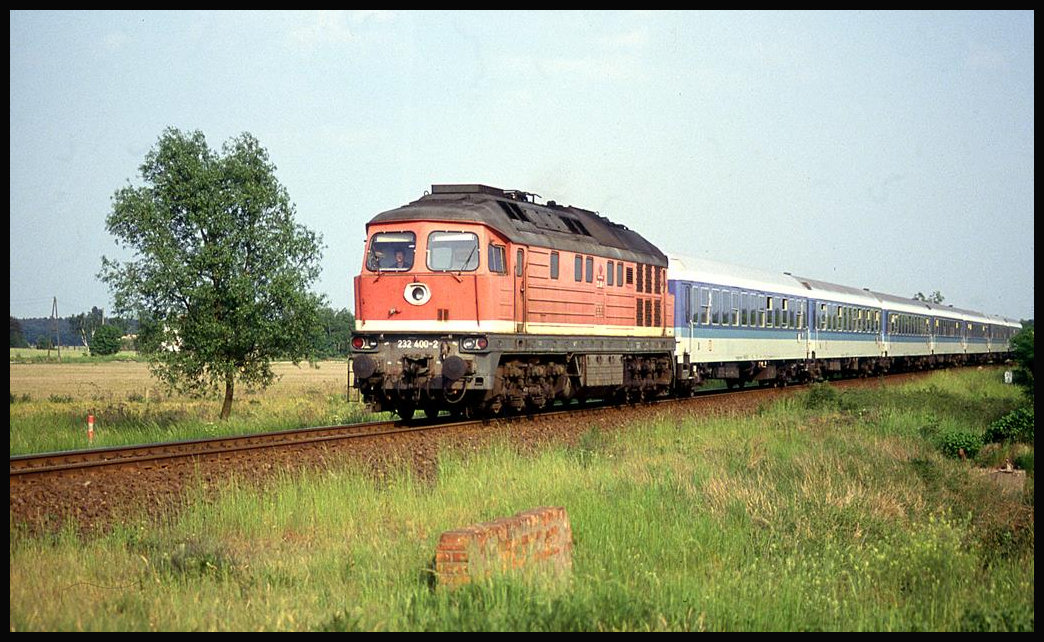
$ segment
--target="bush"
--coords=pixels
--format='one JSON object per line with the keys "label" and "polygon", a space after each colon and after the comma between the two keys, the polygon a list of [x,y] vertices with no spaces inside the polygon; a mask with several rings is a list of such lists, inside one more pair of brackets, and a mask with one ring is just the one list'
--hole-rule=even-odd
{"label": "bush", "polygon": [[839,392],[827,383],[814,383],[810,388],[805,399],[805,407],[812,410],[829,409],[837,409],[840,404],[841,396]]}
{"label": "bush", "polygon": [[984,438],[987,442],[1015,442],[1032,443],[1034,439],[1034,411],[1032,407],[1022,407],[1011,412],[993,422],[986,431]]}
{"label": "bush", "polygon": [[122,335],[121,330],[113,325],[104,325],[97,329],[94,334],[90,346],[90,354],[100,356],[113,355],[119,352]]}
{"label": "bush", "polygon": [[982,437],[976,434],[960,430],[951,430],[941,434],[939,438],[939,446],[943,453],[947,456],[956,458],[960,456],[960,452],[963,448],[964,453],[967,458],[974,458],[982,448],[984,444]]}

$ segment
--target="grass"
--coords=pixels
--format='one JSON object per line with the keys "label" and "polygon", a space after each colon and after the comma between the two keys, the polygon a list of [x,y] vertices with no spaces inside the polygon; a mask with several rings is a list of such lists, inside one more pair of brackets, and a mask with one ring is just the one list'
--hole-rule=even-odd
{"label": "grass", "polygon": [[[146,364],[141,362],[59,363],[10,363],[10,454],[21,454],[179,440],[231,434],[239,434],[362,421],[373,417],[360,402],[348,401],[346,362],[326,361],[313,368],[306,364],[274,363],[279,380],[265,391],[237,388],[231,419],[223,422],[218,420],[222,400],[217,394],[202,399],[172,395],[150,376]],[[87,416],[95,417],[95,437],[92,443],[87,440]]]}
{"label": "grass", "polygon": [[[33,537],[10,525],[10,630],[612,631],[841,631],[1032,631],[1034,627],[1033,477],[1022,491],[1000,491],[965,462],[942,456],[931,436],[942,426],[984,427],[1021,402],[1016,391],[994,381],[996,372],[935,373],[923,382],[884,389],[841,392],[824,403],[807,392],[773,404],[748,417],[710,418],[667,414],[617,433],[592,427],[579,442],[525,456],[505,441],[473,455],[443,453],[434,479],[416,479],[407,469],[377,482],[345,464],[283,477],[262,489],[232,481],[214,501],[193,500],[161,523],[131,516],[113,531],[91,537],[68,531],[48,537]],[[537,586],[506,577],[455,591],[431,590],[425,578],[438,536],[445,530],[509,515],[540,505],[562,505],[568,512],[575,538],[572,579],[566,587]]]}
{"label": "grass", "polygon": [[62,346],[61,351],[61,361],[59,362],[57,349],[48,350],[33,348],[10,348],[10,363],[19,363],[104,363],[118,361],[144,361],[136,351],[120,351],[113,355],[101,356],[91,355],[88,349],[82,346]]}

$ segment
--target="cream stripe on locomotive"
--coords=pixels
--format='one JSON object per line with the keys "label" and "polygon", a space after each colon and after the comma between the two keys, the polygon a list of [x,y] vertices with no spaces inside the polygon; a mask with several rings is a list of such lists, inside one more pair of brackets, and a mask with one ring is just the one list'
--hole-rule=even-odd
{"label": "cream stripe on locomotive", "polygon": [[[358,320],[356,333],[442,333],[463,334],[486,333],[517,333],[517,322],[500,320],[468,321],[392,320],[368,321]],[[525,323],[526,333],[532,335],[573,335],[619,337],[665,337],[673,336],[673,328],[645,327],[606,325]]]}

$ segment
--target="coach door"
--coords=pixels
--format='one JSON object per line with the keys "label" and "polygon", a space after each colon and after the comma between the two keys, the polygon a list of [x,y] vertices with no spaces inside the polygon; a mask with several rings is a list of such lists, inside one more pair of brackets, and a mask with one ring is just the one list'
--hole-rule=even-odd
{"label": "coach door", "polygon": [[526,318],[527,314],[526,305],[526,287],[525,250],[522,248],[517,248],[515,257],[514,276],[515,283],[514,292],[514,315],[516,326],[516,332],[521,333],[526,332]]}

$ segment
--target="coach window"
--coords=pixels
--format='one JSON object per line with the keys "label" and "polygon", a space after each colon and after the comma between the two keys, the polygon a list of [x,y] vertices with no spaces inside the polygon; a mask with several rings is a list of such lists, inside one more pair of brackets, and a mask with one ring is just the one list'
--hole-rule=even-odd
{"label": "coach window", "polygon": [[699,287],[699,306],[700,318],[699,322],[703,325],[709,325],[711,321],[711,305],[710,290],[705,287]]}
{"label": "coach window", "polygon": [[490,244],[488,250],[488,260],[490,272],[502,274],[506,274],[506,251],[504,246]]}
{"label": "coach window", "polygon": [[551,252],[550,259],[550,278],[557,280],[559,277],[559,252]]}
{"label": "coach window", "polygon": [[574,277],[576,282],[581,282],[583,275],[583,257],[580,255],[576,255],[574,262]]}
{"label": "coach window", "polygon": [[450,232],[436,231],[428,235],[427,262],[428,268],[433,271],[473,271],[478,268],[479,262],[478,240],[477,235],[471,232]]}

